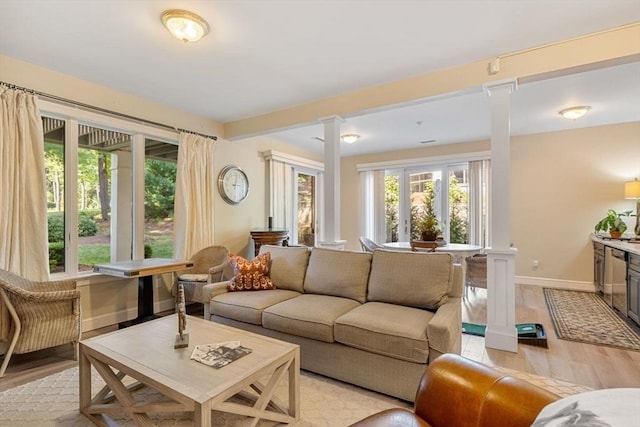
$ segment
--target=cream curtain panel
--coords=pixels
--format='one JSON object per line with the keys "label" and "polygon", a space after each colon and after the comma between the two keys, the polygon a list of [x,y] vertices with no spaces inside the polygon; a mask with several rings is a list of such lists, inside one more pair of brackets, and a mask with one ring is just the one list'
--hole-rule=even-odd
{"label": "cream curtain panel", "polygon": [[[0,86],[0,267],[34,281],[48,280],[49,269],[48,263],[47,212],[43,133],[41,116],[37,105],[37,96]],[[8,313],[0,301],[0,342],[7,340],[9,330]]]}
{"label": "cream curtain panel", "polygon": [[179,259],[187,259],[199,250],[203,248],[214,244],[214,197],[216,185],[213,162],[215,140],[197,135],[181,133],[179,142],[175,196],[174,217],[174,258]]}

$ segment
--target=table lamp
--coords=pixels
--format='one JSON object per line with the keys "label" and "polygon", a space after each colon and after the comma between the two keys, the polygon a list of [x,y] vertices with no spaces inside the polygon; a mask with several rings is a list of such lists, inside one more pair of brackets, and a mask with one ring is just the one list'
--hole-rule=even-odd
{"label": "table lamp", "polygon": [[636,199],[636,224],[634,230],[636,237],[640,237],[640,185],[640,181],[637,177],[634,181],[630,181],[625,183],[625,199]]}

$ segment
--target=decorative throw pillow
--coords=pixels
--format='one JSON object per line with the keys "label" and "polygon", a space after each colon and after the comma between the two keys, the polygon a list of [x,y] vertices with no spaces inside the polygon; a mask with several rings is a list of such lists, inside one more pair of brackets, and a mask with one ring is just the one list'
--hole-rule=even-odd
{"label": "decorative throw pillow", "polygon": [[269,252],[265,252],[252,260],[248,260],[238,255],[229,254],[227,258],[234,271],[234,276],[230,281],[227,287],[228,291],[247,291],[268,290],[275,289],[275,286],[268,276],[270,261],[271,257]]}

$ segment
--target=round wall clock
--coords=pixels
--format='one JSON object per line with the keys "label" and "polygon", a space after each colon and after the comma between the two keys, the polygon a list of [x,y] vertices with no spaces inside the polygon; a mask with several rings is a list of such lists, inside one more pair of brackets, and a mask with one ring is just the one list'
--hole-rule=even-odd
{"label": "round wall clock", "polygon": [[222,169],[218,177],[218,189],[224,201],[232,205],[237,205],[243,201],[247,197],[249,190],[249,184],[247,176],[239,167],[232,165],[228,165]]}

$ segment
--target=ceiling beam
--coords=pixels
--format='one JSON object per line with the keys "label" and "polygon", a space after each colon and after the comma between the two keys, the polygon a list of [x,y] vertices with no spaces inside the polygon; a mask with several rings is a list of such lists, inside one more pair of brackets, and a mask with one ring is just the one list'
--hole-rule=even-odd
{"label": "ceiling beam", "polygon": [[224,124],[224,139],[234,140],[317,123],[318,118],[334,115],[349,117],[423,101],[429,98],[480,90],[483,84],[515,78],[521,83],[545,79],[558,76],[625,63],[640,61],[640,21],[632,24],[555,43],[504,55],[403,80],[380,85],[298,106]]}

